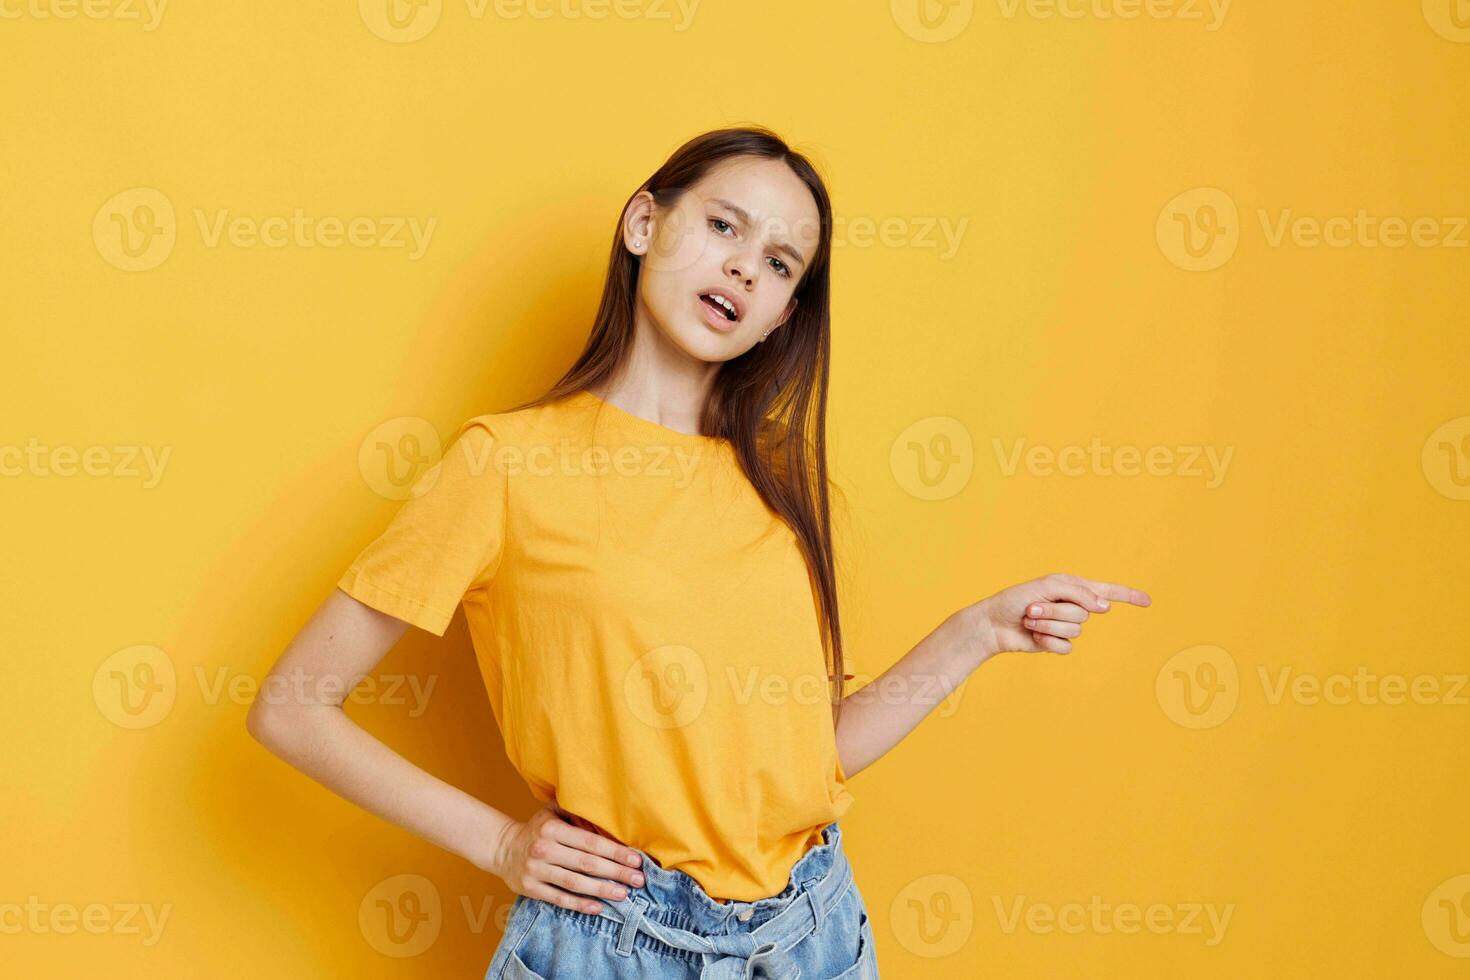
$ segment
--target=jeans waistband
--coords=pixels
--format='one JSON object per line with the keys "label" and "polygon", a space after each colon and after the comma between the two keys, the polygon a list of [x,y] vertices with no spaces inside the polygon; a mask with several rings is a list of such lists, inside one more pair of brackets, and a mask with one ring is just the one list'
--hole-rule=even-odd
{"label": "jeans waistband", "polygon": [[[634,937],[640,931],[666,945],[707,956],[700,980],[741,980],[759,974],[774,980],[797,980],[799,972],[784,954],[808,935],[820,931],[823,923],[852,882],[852,872],[841,844],[841,832],[835,821],[822,830],[824,843],[811,847],[792,869],[786,887],[777,895],[750,902],[717,903],[686,873],[660,867],[645,853],[643,863],[645,885],[629,889],[628,898],[618,900],[600,897],[601,916],[622,924],[616,933],[615,951],[618,955],[631,956]],[[672,905],[689,914],[691,925],[711,927],[709,932],[677,928],[646,916],[650,907]],[[746,931],[718,932],[733,917],[738,923],[753,923]]]}

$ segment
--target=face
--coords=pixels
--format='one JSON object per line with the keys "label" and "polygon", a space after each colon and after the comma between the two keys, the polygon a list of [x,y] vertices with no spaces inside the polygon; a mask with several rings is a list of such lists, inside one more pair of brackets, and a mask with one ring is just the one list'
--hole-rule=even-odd
{"label": "face", "polygon": [[705,361],[723,361],[738,356],[780,328],[796,309],[795,291],[817,251],[820,229],[818,207],[809,189],[783,162],[762,158],[742,157],[723,160],[668,208],[660,208],[646,191],[631,201],[624,223],[624,246],[642,259],[638,285],[638,317],[688,354]]}

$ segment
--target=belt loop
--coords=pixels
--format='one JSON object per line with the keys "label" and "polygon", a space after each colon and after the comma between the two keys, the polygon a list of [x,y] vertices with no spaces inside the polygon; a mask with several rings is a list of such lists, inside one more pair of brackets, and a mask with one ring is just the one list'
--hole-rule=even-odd
{"label": "belt loop", "polygon": [[630,956],[634,939],[643,920],[645,903],[642,898],[635,896],[631,899],[632,911],[623,922],[618,934],[615,950],[619,956]]}
{"label": "belt loop", "polygon": [[825,912],[817,893],[818,889],[813,885],[809,885],[806,889],[805,894],[812,911],[814,920],[813,935],[820,935],[825,919]]}

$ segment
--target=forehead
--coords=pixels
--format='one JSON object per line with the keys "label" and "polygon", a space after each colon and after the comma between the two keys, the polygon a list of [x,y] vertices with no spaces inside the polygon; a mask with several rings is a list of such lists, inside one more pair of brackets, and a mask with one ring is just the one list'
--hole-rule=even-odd
{"label": "forehead", "polygon": [[744,210],[759,227],[761,234],[774,242],[786,242],[795,246],[808,263],[816,250],[820,231],[820,215],[813,195],[804,182],[782,161],[756,157],[738,157],[721,161],[691,188],[691,196],[707,206],[715,206],[717,200],[726,201]]}

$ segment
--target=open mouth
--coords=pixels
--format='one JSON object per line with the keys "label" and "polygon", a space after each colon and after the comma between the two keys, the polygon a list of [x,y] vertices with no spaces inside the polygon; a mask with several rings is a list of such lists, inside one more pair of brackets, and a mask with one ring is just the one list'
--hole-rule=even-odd
{"label": "open mouth", "polygon": [[699,298],[704,303],[724,316],[726,320],[733,322],[738,319],[738,315],[729,300],[710,294],[701,294]]}

